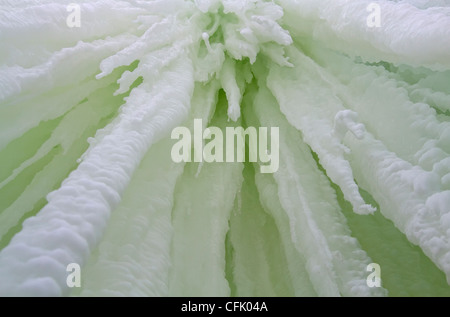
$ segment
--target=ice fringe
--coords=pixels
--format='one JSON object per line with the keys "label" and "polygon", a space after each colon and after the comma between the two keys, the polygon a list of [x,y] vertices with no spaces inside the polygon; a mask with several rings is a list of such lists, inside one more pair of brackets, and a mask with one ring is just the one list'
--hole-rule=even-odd
{"label": "ice fringe", "polygon": [[[2,1],[0,8],[0,161],[3,167],[0,173],[0,295],[246,295],[279,295],[372,296],[388,294],[384,288],[368,288],[365,270],[378,246],[360,245],[353,235],[340,192],[358,214],[374,213],[375,208],[364,201],[360,192],[368,192],[380,206],[380,212],[422,250],[450,279],[450,126],[448,118],[450,90],[446,84],[450,79],[450,7],[443,1],[377,1],[383,13],[381,28],[370,29],[365,25],[368,1],[322,0],[249,0],[59,1]],[[170,129],[200,117],[214,125],[244,124],[281,126],[280,170],[272,176],[259,174],[251,165],[241,163],[205,165],[196,176],[197,166],[173,164],[170,159]],[[72,291],[66,285],[67,265],[73,261],[82,265],[82,288]],[[82,28],[66,27],[66,5],[75,2],[81,5]],[[419,295],[422,288],[442,289],[424,275],[407,291]],[[434,272],[418,251],[417,262]],[[87,150],[84,141],[97,130]],[[386,289],[393,275],[385,274]],[[245,228],[253,230],[250,238]]]}

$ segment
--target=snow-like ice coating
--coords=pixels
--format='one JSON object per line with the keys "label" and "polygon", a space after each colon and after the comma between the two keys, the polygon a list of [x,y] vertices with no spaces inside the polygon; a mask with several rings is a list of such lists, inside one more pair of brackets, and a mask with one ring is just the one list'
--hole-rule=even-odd
{"label": "snow-like ice coating", "polygon": [[[0,295],[56,296],[63,295],[101,296],[343,296],[450,295],[450,1],[411,0],[272,0],[95,0],[0,0],[0,257]],[[175,163],[171,158],[171,130],[179,126],[192,127],[194,119],[202,119],[203,125],[222,128],[238,126],[279,127],[279,168],[274,174],[261,174],[259,163]],[[66,282],[68,264],[81,264],[82,287],[70,288]],[[380,264],[382,287],[368,287],[366,266],[374,262]],[[67,26],[68,4],[80,5],[80,27]],[[380,27],[367,25],[370,3],[380,6]]]}

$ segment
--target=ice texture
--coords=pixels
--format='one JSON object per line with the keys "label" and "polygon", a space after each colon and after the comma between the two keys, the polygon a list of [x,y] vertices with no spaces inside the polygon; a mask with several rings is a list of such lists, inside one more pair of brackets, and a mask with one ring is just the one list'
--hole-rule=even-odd
{"label": "ice texture", "polygon": [[[450,295],[450,2],[445,0],[352,1],[342,0],[136,0],[124,1],[102,0],[0,0],[0,296],[349,296]],[[279,127],[279,169],[273,174],[260,173],[260,162],[199,162],[175,163],[171,158],[171,130],[181,125],[192,129],[194,119],[202,119],[204,127]],[[66,282],[70,262],[81,265],[81,288],[70,288]],[[382,287],[369,287],[367,265],[380,263]],[[69,27],[66,22],[71,4],[80,5],[80,27]],[[370,3],[380,8],[380,26],[367,24]]]}

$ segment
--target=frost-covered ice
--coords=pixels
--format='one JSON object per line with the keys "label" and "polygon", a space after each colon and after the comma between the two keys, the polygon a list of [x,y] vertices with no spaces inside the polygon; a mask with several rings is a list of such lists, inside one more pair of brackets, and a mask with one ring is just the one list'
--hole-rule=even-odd
{"label": "frost-covered ice", "polygon": [[[157,0],[149,1],[0,0],[0,295],[167,296],[315,296],[450,295],[450,11],[449,1],[375,1],[381,11],[380,27],[368,27],[368,0]],[[174,163],[171,159],[171,130],[178,126],[192,127],[194,118],[223,129],[228,126],[280,127],[280,165],[275,174],[261,174],[258,163]],[[81,264],[82,288],[69,288],[66,283],[68,263]],[[368,263],[380,263],[382,287],[373,289],[366,284]],[[81,27],[67,27],[68,4],[80,4]]]}

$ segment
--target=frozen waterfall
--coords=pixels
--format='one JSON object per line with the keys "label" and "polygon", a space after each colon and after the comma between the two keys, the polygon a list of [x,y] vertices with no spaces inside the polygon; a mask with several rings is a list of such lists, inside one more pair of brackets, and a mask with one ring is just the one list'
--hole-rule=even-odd
{"label": "frozen waterfall", "polygon": [[[407,296],[450,296],[450,1],[446,0],[127,0],[0,0],[0,295],[5,296]],[[229,127],[278,127],[279,165],[274,173],[261,173],[261,161],[174,162],[170,154],[176,141],[170,136],[176,126],[193,130],[194,119],[202,119],[202,129],[219,133]],[[82,284],[74,288],[68,281],[68,264],[79,264]],[[381,287],[368,284],[369,263],[380,265]]]}

